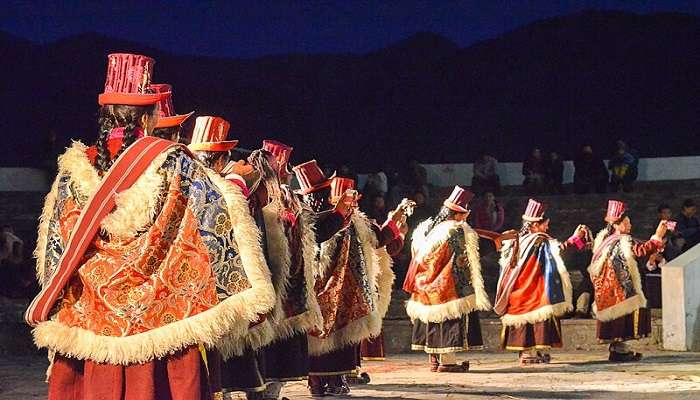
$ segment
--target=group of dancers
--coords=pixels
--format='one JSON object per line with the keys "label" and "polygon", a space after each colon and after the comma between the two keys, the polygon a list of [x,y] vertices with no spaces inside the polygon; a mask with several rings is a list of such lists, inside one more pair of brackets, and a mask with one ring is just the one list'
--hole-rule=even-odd
{"label": "group of dancers", "polygon": [[[92,147],[76,142],[58,159],[58,174],[44,203],[35,255],[41,290],[25,312],[37,346],[48,349],[51,362],[47,375],[50,399],[222,399],[242,390],[248,399],[278,399],[285,381],[307,380],[312,397],[350,394],[347,378],[358,372],[361,347],[381,346],[382,320],[389,306],[394,276],[391,257],[402,250],[413,202],[405,200],[382,221],[372,221],[357,209],[358,194],[351,179],[325,175],[314,160],[291,166],[292,146],[268,139],[245,159],[232,159],[237,140],[227,140],[230,123],[216,116],[197,116],[189,145],[179,143],[183,123],[193,115],[174,112],[171,85],[151,83],[155,60],[138,54],[110,54],[104,92],[99,95],[98,135]],[[663,221],[650,241],[640,244],[630,237],[631,225],[623,203],[611,200],[606,219],[608,225],[595,239],[583,225],[563,244],[547,235],[549,221],[542,204],[530,199],[520,232],[477,232],[466,223],[472,193],[457,186],[438,215],[422,223],[413,234],[411,264],[403,287],[411,296],[406,309],[413,322],[413,348],[429,354],[431,371],[467,372],[468,362],[457,363],[456,352],[482,346],[478,312],[492,309],[484,287],[478,251],[479,235],[492,239],[501,253],[501,271],[494,309],[503,319],[503,347],[519,351],[522,364],[549,362],[548,348],[562,345],[558,317],[571,309],[571,284],[559,251],[592,247],[594,254],[590,270],[594,285],[599,338],[610,342],[610,360],[631,361],[642,356],[626,348],[624,341],[647,335],[650,327],[635,257],[660,250],[666,226]],[[300,188],[293,190],[289,184],[294,176]]]}
{"label": "group of dancers", "polygon": [[[559,318],[573,310],[571,281],[560,252],[592,249],[593,257],[588,269],[594,288],[594,314],[597,320],[597,338],[604,343],[609,343],[609,360],[616,362],[638,361],[643,355],[630,349],[625,342],[648,336],[651,330],[651,322],[636,260],[662,250],[663,242],[669,223],[661,220],[652,238],[644,242],[631,238],[632,225],[624,202],[610,199],[604,220],[607,226],[594,237],[588,227],[580,224],[566,241],[559,242],[548,234],[550,220],[542,203],[530,198],[523,215],[521,229],[501,233],[475,232],[466,221],[470,212],[468,205],[473,194],[457,186],[438,215],[420,224],[414,232],[412,240],[412,259],[403,288],[411,296],[407,304],[407,312],[413,322],[412,349],[428,352],[432,371],[443,372],[466,372],[469,368],[468,362],[457,363],[455,352],[483,347],[478,311],[492,310],[500,316],[502,324],[501,344],[503,349],[518,351],[521,365],[550,363],[549,349],[563,347]],[[484,289],[478,251],[479,237],[492,238],[500,255],[500,273],[493,307]]]}

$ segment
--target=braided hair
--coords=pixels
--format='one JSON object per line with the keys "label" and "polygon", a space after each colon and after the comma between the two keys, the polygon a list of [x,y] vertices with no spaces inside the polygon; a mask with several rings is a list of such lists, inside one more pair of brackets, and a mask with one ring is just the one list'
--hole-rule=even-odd
{"label": "braided hair", "polygon": [[[96,165],[97,169],[102,173],[107,172],[114,162],[122,153],[127,148],[136,141],[137,137],[136,128],[142,128],[142,116],[147,115],[152,116],[156,110],[157,105],[147,106],[115,105],[105,105],[100,108],[98,118],[99,132],[97,140],[95,145],[97,150]],[[116,128],[124,128],[124,137],[122,145],[115,155],[112,157],[109,151],[108,144],[109,133]]]}
{"label": "braided hair", "polygon": [[329,201],[330,189],[331,188],[327,187],[305,195],[303,197],[304,202],[316,213],[320,212],[325,211],[331,208],[331,205]]}
{"label": "braided hair", "polygon": [[621,223],[628,215],[625,211],[619,218],[612,222],[608,222],[608,223],[605,228],[605,232],[606,231],[604,236],[607,237],[613,234],[615,231],[614,225]]}
{"label": "braided hair", "polygon": [[152,136],[168,140],[175,142],[180,142],[181,126],[178,125],[173,127],[159,128],[154,129],[150,136]]}
{"label": "braided hair", "polygon": [[252,152],[248,159],[248,161],[253,168],[261,174],[260,179],[264,183],[267,193],[269,203],[277,202],[282,204],[283,200],[283,194],[281,190],[281,185],[278,174],[273,167],[270,162],[271,153],[265,150],[259,149]]}
{"label": "braided hair", "polygon": [[224,163],[228,158],[229,152],[220,151],[222,152],[216,151],[196,151],[195,154],[197,158],[207,167],[213,170],[217,163],[223,159]]}
{"label": "braided hair", "polygon": [[518,234],[519,238],[526,235],[530,233],[531,231],[532,226],[537,223],[541,223],[546,221],[550,219],[545,215],[543,215],[541,219],[538,221],[532,221],[524,220],[523,219],[521,228]]}

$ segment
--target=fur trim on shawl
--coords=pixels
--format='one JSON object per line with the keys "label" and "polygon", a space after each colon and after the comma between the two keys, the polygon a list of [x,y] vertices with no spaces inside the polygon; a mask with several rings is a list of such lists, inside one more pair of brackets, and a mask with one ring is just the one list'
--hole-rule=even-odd
{"label": "fur trim on shawl", "polygon": [[37,244],[33,254],[36,259],[36,271],[39,284],[43,287],[44,283],[48,278],[46,268],[46,251],[48,243],[48,234],[50,222],[53,219],[54,209],[56,203],[60,174],[55,180],[51,187],[50,192],[47,194],[39,221]]}
{"label": "fur trim on shawl", "polygon": [[[562,286],[564,297],[564,301],[556,304],[544,306],[532,311],[522,314],[506,314],[501,317],[503,325],[516,327],[528,324],[532,324],[546,320],[552,317],[559,317],[573,310],[573,290],[569,274],[565,264],[561,258],[560,249],[560,242],[555,239],[549,239],[548,243],[559,274],[562,281]],[[502,268],[510,262],[510,256],[500,258],[499,262]],[[509,241],[508,246],[512,246],[513,241]]]}
{"label": "fur trim on shawl", "polygon": [[268,261],[273,283],[276,293],[276,303],[272,313],[272,318],[276,321],[282,320],[284,314],[283,305],[283,301],[287,296],[290,274],[291,257],[288,240],[285,234],[283,223],[280,216],[281,210],[281,204],[274,202],[269,204],[262,209],[262,213],[265,225]]}
{"label": "fur trim on shawl", "polygon": [[[178,149],[174,148],[157,156],[146,170],[130,188],[116,195],[115,200],[116,206],[112,212],[105,217],[101,223],[102,230],[114,238],[121,239],[128,239],[134,237],[147,226],[151,224],[158,212],[165,183],[164,176],[159,173],[160,168],[170,153]],[[101,179],[98,172],[90,162],[87,153],[87,147],[79,142],[75,142],[59,159],[59,171],[67,173],[70,177],[70,183],[79,193],[80,197],[88,198],[98,189]]]}
{"label": "fur trim on shawl", "polygon": [[472,285],[475,293],[459,299],[436,305],[428,305],[412,300],[406,301],[406,311],[411,320],[420,320],[425,323],[439,323],[451,319],[455,319],[476,310],[486,311],[491,309],[491,304],[485,290],[481,269],[479,250],[478,234],[465,222],[446,221],[441,223],[433,229],[426,238],[425,231],[430,223],[430,219],[418,225],[413,241],[413,248],[417,256],[430,254],[452,236],[457,229],[462,228],[464,235],[466,254],[468,260]]}
{"label": "fur trim on shawl", "polygon": [[315,236],[314,227],[313,213],[307,210],[302,210],[297,217],[297,224],[301,232],[301,248],[304,265],[304,273],[306,289],[306,305],[307,311],[291,318],[285,318],[277,321],[275,327],[278,339],[286,339],[299,332],[306,332],[315,328],[321,327],[323,323],[320,307],[317,300],[314,289],[315,283],[314,269],[313,267],[316,263],[315,257],[317,252],[317,248]]}
{"label": "fur trim on shawl", "polygon": [[[637,261],[632,249],[633,241],[631,235],[621,235],[620,240],[620,244],[621,248],[634,290],[636,294],[620,303],[614,305],[603,310],[598,310],[594,301],[592,309],[596,319],[603,322],[607,322],[631,313],[639,309],[647,307],[647,301],[642,288],[640,275]],[[592,279],[598,276],[609,257],[613,247],[611,244],[598,259],[589,266],[588,270]],[[607,235],[607,233],[605,229],[597,234],[593,248],[594,254]]]}
{"label": "fur trim on shawl", "polygon": [[[562,286],[564,297],[564,302],[552,305],[547,305],[527,313],[518,315],[510,314],[503,315],[501,318],[504,325],[511,326],[521,326],[528,323],[532,324],[538,322],[545,320],[553,316],[561,316],[573,310],[573,292],[570,277],[560,253],[560,242],[555,239],[549,239],[548,242],[560,276],[562,280]],[[501,255],[499,262],[501,269],[508,267],[511,259],[514,240],[509,240],[504,242],[501,251]]]}
{"label": "fur trim on shawl", "polygon": [[[367,272],[374,308],[369,314],[357,320],[351,322],[340,330],[333,332],[328,336],[322,339],[309,335],[309,355],[322,355],[349,345],[359,343],[365,339],[378,336],[381,332],[383,318],[388,308],[390,302],[393,279],[383,279],[393,276],[391,257],[381,255],[382,250],[386,253],[385,249],[376,249],[378,241],[370,226],[371,222],[363,213],[356,211],[350,219],[355,228],[362,247],[362,251],[366,260]],[[320,271],[326,271],[331,262],[330,257],[335,250],[337,235],[333,238],[323,244],[321,250]],[[382,282],[378,287],[380,275]],[[344,234],[343,230],[336,235]]]}
{"label": "fur trim on shawl", "polygon": [[225,335],[232,339],[244,341],[248,331],[249,323],[258,320],[258,315],[268,312],[274,305],[274,291],[270,278],[270,274],[260,247],[260,234],[249,212],[248,205],[240,188],[227,182],[212,171],[207,170],[207,175],[221,191],[227,204],[237,246],[248,279],[252,287],[220,302],[217,306],[192,316],[143,333],[122,337],[101,336],[87,330],[67,326],[52,320],[41,323],[33,330],[35,344],[77,359],[88,359],[96,362],[125,365],[145,362],[164,357],[188,346],[199,344],[215,347]]}

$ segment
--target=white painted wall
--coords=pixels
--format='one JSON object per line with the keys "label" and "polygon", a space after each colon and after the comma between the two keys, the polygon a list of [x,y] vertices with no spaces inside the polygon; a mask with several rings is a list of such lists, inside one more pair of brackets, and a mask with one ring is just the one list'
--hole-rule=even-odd
{"label": "white painted wall", "polygon": [[[681,180],[700,179],[700,156],[687,157],[649,158],[640,159],[638,181]],[[473,164],[424,164],[428,175],[428,182],[437,186],[470,185],[473,174]],[[502,185],[521,185],[524,178],[522,174],[522,163],[499,163],[497,169]],[[573,183],[574,170],[573,161],[564,161],[564,183]]]}
{"label": "white painted wall", "polygon": [[662,267],[662,307],[663,329],[663,345],[665,349],[677,351],[700,351],[700,245],[697,245]]}
{"label": "white painted wall", "polygon": [[0,191],[27,191],[48,192],[51,184],[47,175],[46,172],[40,169],[28,168],[0,168]]}
{"label": "white painted wall", "polygon": [[[680,180],[700,179],[700,155],[690,157],[644,158],[639,161],[639,181]],[[0,168],[0,191],[47,191],[50,184],[50,178],[42,170],[30,168]],[[473,173],[473,164],[469,163],[462,164],[424,164],[428,175],[428,180],[431,185],[446,187],[456,185],[470,185]],[[522,172],[522,163],[499,163],[498,170],[502,185],[521,185],[523,180]],[[571,183],[573,179],[574,169],[572,161],[564,161],[564,183]],[[357,188],[362,188],[366,179],[366,175],[359,175]]]}

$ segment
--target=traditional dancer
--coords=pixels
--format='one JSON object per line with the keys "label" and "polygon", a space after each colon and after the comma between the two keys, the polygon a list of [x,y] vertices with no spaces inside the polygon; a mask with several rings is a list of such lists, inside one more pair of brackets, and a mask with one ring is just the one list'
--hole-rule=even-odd
{"label": "traditional dancer", "polygon": [[159,117],[154,130],[150,135],[160,138],[177,142],[181,141],[181,135],[182,125],[194,112],[181,115],[176,114],[174,108],[172,98],[172,86],[168,84],[151,84],[148,90],[154,93],[171,93],[171,95],[164,98],[158,104]]}
{"label": "traditional dancer", "polygon": [[99,96],[99,135],[95,146],[87,147],[77,142],[59,158],[59,174],[47,196],[40,223],[36,254],[38,278],[43,288],[28,309],[25,318],[32,325],[35,343],[53,355],[49,381],[49,399],[208,399],[215,390],[209,384],[206,346],[211,348],[224,333],[241,339],[251,321],[274,306],[274,293],[256,229],[241,191],[201,166],[182,145],[149,136],[157,121],[155,106],[168,93],[146,93],[155,60],[134,54],[109,54],[105,92]]}
{"label": "traditional dancer", "polygon": [[262,398],[267,399],[278,399],[284,382],[307,379],[309,369],[307,331],[322,326],[321,314],[314,290],[314,269],[316,250],[316,236],[313,230],[314,218],[313,211],[302,205],[287,185],[290,179],[289,160],[292,151],[291,147],[277,141],[265,140],[261,149],[254,151],[247,160],[260,178],[252,187],[251,204],[255,206],[253,213],[264,233],[267,255],[277,296],[276,305],[269,317],[275,335],[272,343],[260,350],[259,357],[260,376],[264,379],[266,388]]}
{"label": "traditional dancer", "polygon": [[[403,218],[403,211],[392,211],[390,221],[382,227],[374,226],[360,211],[346,214],[346,225],[344,229],[322,243],[317,268],[315,289],[323,319],[323,327],[311,332],[309,338],[310,365],[309,384],[312,396],[318,397],[327,394],[341,395],[350,393],[343,375],[355,371],[359,363],[358,345],[363,339],[378,335],[381,330],[382,319],[388,308],[393,280],[390,256],[383,247],[387,246],[393,252],[401,249],[402,239],[397,222]],[[326,179],[314,160],[293,168],[302,187],[299,192],[310,206],[318,213],[326,213],[341,204],[349,202],[356,206],[356,192],[352,191],[353,181],[340,178]]]}
{"label": "traditional dancer", "polygon": [[[258,350],[271,342],[274,338],[274,330],[269,314],[261,314],[250,326],[244,340],[239,340],[235,337],[224,336],[217,344],[223,362],[221,366],[221,384],[226,397],[230,397],[231,393],[237,391],[243,391],[249,399],[261,399],[266,386],[264,376],[264,365]],[[265,237],[266,231],[262,222],[262,208],[259,202],[268,200],[260,196],[251,196],[249,189],[243,178],[234,173],[225,171],[229,158],[229,152],[238,145],[238,140],[227,140],[230,124],[222,118],[209,116],[203,116],[196,119],[191,142],[188,146],[205,165],[219,175],[225,175],[226,180],[248,194],[249,210],[260,230],[264,252],[269,263],[267,242]],[[278,290],[275,286],[275,305],[279,302],[277,298]],[[273,273],[272,279],[274,287],[276,282]],[[256,188],[265,187],[256,184]],[[253,193],[261,191],[256,189]]]}
{"label": "traditional dancer", "polygon": [[601,342],[609,343],[609,361],[636,361],[642,358],[642,354],[630,350],[624,342],[648,336],[651,330],[650,314],[646,306],[646,299],[642,289],[641,280],[636,258],[648,256],[660,250],[663,246],[663,238],[667,230],[666,220],[661,220],[654,235],[647,242],[638,242],[630,236],[632,225],[623,202],[610,199],[605,219],[608,225],[596,236],[593,248],[593,257],[588,270],[594,286],[594,313],[597,320],[597,337]]}
{"label": "traditional dancer", "polygon": [[483,344],[477,311],[488,311],[491,306],[484,288],[479,254],[478,235],[466,222],[470,212],[468,205],[474,194],[456,185],[437,216],[422,222],[413,233],[412,258],[403,288],[411,297],[407,304],[407,313],[413,322],[412,349],[428,353],[432,372],[466,372],[469,367],[468,361],[457,364],[456,352],[482,348]]}
{"label": "traditional dancer", "polygon": [[494,309],[501,318],[503,326],[502,345],[503,349],[520,351],[520,365],[550,362],[550,355],[544,351],[562,346],[561,330],[558,317],[572,310],[572,288],[568,272],[560,254],[560,250],[574,247],[580,250],[585,247],[586,227],[581,225],[576,230],[573,236],[562,244],[548,235],[549,219],[545,214],[544,205],[531,198],[522,217],[523,225],[516,239],[503,241],[500,263],[501,267]]}
{"label": "traditional dancer", "polygon": [[[263,165],[263,180],[266,186],[273,186],[268,191],[277,189],[278,206],[276,215],[268,214],[265,219],[266,228],[271,233],[268,237],[268,252],[271,265],[275,265],[274,271],[280,271],[279,276],[286,276],[286,283],[279,279],[280,292],[278,305],[273,315],[275,329],[277,334],[275,341],[264,349],[267,388],[265,392],[265,399],[277,399],[285,382],[308,379],[309,365],[307,331],[322,327],[322,317],[314,289],[317,237],[312,229],[315,222],[315,217],[311,209],[303,205],[289,187],[293,172],[289,163],[292,147],[277,141],[265,140],[261,150],[251,156],[251,163],[261,165],[257,155],[262,154],[272,156],[270,162]],[[330,230],[334,233],[342,226],[326,218],[317,227],[326,232]],[[279,226],[272,220],[281,222],[284,236],[275,239],[271,232],[283,232],[279,229],[271,230],[270,226]],[[273,247],[279,249],[273,252]],[[285,245],[289,250],[284,251]],[[330,227],[324,225],[331,223]]]}

